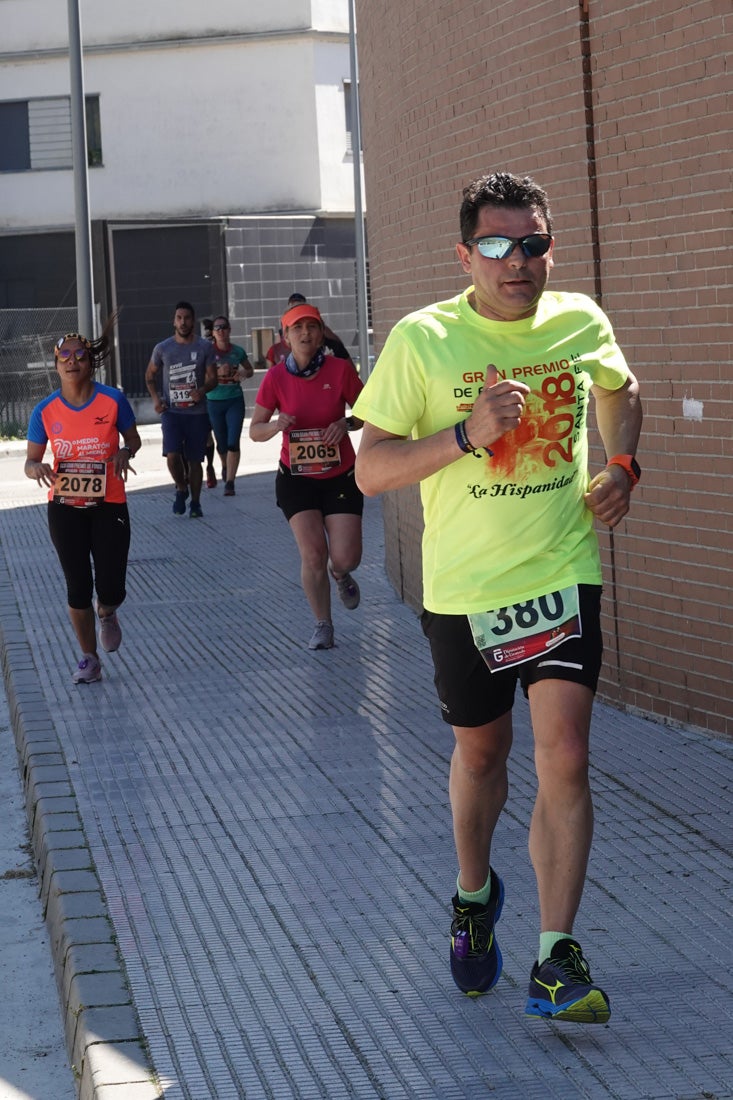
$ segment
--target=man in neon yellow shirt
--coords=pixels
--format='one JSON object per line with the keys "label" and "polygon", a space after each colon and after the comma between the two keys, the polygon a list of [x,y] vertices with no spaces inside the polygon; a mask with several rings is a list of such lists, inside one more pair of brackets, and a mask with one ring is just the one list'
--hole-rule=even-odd
{"label": "man in neon yellow shirt", "polygon": [[[412,313],[395,326],[353,412],[365,421],[356,466],[357,482],[367,496],[419,482],[426,526],[423,541],[424,631],[430,641],[442,713],[456,734],[449,785],[459,869],[451,934],[451,970],[457,985],[471,997],[486,993],[500,977],[502,960],[493,930],[504,901],[504,884],[489,862],[493,832],[507,797],[507,760],[512,740],[511,712],[517,680],[528,697],[533,728],[538,788],[528,841],[540,898],[540,944],[525,1009],[527,1015],[578,1022],[607,1022],[610,999],[593,981],[573,928],[583,889],[594,824],[587,762],[591,713],[602,657],[600,618],[601,568],[593,517],[614,528],[628,511],[630,492],[640,475],[635,456],[642,420],[638,389],[604,313],[587,296],[545,290],[553,260],[552,222],[546,192],[532,180],[500,172],[474,180],[463,192],[458,259],[473,284],[457,298]],[[591,393],[608,465],[591,479],[588,473],[587,414]]]}

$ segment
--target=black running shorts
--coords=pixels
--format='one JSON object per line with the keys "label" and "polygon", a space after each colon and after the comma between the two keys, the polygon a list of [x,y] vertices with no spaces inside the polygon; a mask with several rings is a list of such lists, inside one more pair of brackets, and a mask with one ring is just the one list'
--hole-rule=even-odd
{"label": "black running shorts", "polygon": [[587,685],[595,694],[602,661],[603,645],[600,617],[601,586],[579,584],[579,607],[583,636],[562,643],[548,653],[521,664],[491,673],[474,642],[467,615],[445,615],[424,611],[421,618],[422,628],[430,643],[435,671],[434,679],[444,720],[454,726],[475,727],[492,722],[512,709],[518,681],[527,697],[529,685],[543,679],[558,679]]}
{"label": "black running shorts", "polygon": [[276,478],[276,502],[288,520],[297,513],[310,510],[320,511],[324,517],[333,514],[347,514],[362,515],[364,498],[356,483],[353,468],[335,477],[314,477],[295,475],[281,461]]}

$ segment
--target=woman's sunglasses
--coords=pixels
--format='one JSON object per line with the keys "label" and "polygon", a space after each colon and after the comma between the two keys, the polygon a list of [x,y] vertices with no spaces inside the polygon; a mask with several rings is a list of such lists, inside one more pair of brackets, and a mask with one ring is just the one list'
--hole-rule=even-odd
{"label": "woman's sunglasses", "polygon": [[86,348],[78,348],[74,349],[68,348],[61,348],[56,350],[56,357],[58,361],[65,362],[69,362],[73,357],[78,362],[82,361],[88,356],[88,352]]}

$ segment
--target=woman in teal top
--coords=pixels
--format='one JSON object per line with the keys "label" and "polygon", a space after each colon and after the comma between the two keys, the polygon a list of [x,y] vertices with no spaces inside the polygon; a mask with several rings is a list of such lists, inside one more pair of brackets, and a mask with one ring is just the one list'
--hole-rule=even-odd
{"label": "woman in teal top", "polygon": [[253,368],[243,347],[230,343],[230,325],[227,317],[219,316],[214,319],[213,328],[214,347],[218,386],[207,393],[208,413],[225,477],[224,496],[235,496],[234,482],[240,459],[240,439],[245,413],[245,405],[241,382],[253,375]]}

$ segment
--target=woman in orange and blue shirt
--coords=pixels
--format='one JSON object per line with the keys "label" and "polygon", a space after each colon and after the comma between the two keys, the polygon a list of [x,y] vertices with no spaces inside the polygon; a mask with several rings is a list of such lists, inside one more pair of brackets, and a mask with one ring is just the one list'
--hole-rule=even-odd
{"label": "woman in orange and blue shirt", "polygon": [[[61,337],[53,351],[61,387],[34,407],[29,423],[25,475],[49,488],[47,510],[50,535],[65,577],[70,618],[82,655],[72,678],[74,683],[91,683],[103,678],[97,645],[93,592],[96,586],[101,648],[110,653],[120,646],[122,634],[116,611],[127,595],[125,587],[130,531],[125,485],[131,459],[141,446],[133,410],[121,391],[94,381],[95,370],[110,352],[108,337],[115,318],[110,319],[99,339],[93,342],[75,332]],[[49,442],[54,462],[43,461]]]}

